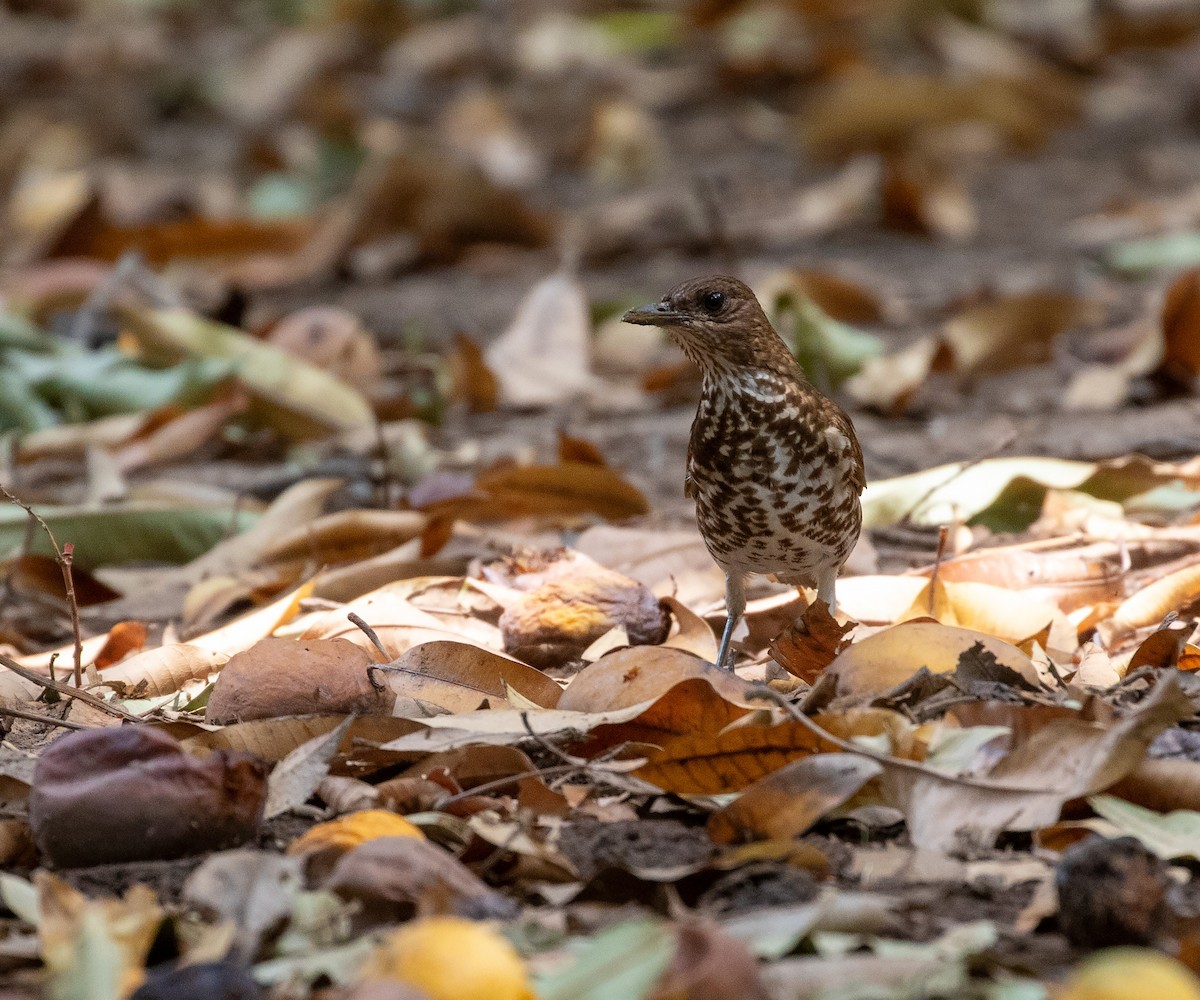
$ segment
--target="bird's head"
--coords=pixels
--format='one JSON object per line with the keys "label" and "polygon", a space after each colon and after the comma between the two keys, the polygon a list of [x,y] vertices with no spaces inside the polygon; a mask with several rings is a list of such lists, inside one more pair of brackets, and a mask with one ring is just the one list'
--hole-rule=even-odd
{"label": "bird's head", "polygon": [[628,323],[663,327],[687,355],[708,374],[716,375],[754,369],[794,368],[795,363],[785,344],[774,330],[752,290],[741,281],[726,275],[689,280],[675,287],[656,303],[629,310],[622,319]]}

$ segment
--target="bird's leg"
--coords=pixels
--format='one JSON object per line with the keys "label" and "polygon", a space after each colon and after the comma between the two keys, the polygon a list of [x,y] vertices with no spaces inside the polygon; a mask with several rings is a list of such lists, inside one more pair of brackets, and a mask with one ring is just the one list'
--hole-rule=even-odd
{"label": "bird's leg", "polygon": [[[716,664],[720,669],[725,667],[733,631],[745,608],[744,575],[728,569],[725,571],[726,581],[726,596],[727,618],[718,653]],[[732,664],[727,668],[733,670]]]}
{"label": "bird's leg", "polygon": [[835,615],[837,610],[836,581],[840,567],[835,567],[821,570],[817,582],[817,599],[826,601],[831,615]]}

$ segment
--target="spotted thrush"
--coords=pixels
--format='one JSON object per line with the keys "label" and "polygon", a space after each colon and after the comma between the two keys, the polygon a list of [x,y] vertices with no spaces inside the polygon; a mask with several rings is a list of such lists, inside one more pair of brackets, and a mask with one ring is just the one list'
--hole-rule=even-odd
{"label": "spotted thrush", "polygon": [[706,546],[725,574],[727,617],[716,664],[726,666],[732,633],[745,608],[745,582],[748,574],[773,574],[783,583],[816,588],[818,598],[836,610],[835,579],[857,541],[861,528],[860,494],[865,485],[864,459],[850,419],[840,407],[812,386],[748,286],[732,277],[717,276],[686,281],[669,292],[660,302],[628,311],[625,322],[663,327],[702,372],[702,393],[689,440],[685,492],[695,500],[698,525]]}

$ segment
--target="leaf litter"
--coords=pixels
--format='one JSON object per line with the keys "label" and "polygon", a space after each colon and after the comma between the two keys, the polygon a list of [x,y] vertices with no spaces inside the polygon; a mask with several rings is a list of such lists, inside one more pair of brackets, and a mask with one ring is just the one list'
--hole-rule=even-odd
{"label": "leaf litter", "polygon": [[[1070,997],[1200,996],[1194,923],[1200,763],[1195,743],[1200,484],[1194,418],[1197,275],[1195,138],[1171,116],[1200,24],[1194,5],[1076,6],[1041,19],[1016,2],[976,11],[698,2],[667,10],[604,4],[510,14],[458,4],[274,9],[226,25],[199,7],[117,5],[110,26],[70,3],[14,6],[0,89],[23,88],[0,116],[0,196],[8,237],[0,257],[0,554],[5,570],[0,615],[0,979],[11,996],[391,998]],[[839,586],[839,613],[768,580],[754,584],[732,674],[712,667],[724,591],[679,491],[697,374],[664,343],[618,322],[625,308],[702,269],[745,276],[815,383],[848,398],[868,457],[867,533]]]}

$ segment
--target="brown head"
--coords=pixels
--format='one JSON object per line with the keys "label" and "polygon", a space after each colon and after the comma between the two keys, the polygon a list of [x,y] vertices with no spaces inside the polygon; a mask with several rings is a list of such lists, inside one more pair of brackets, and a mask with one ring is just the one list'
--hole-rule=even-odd
{"label": "brown head", "polygon": [[801,373],[786,345],[773,328],[752,290],[741,281],[726,275],[689,280],[675,287],[657,303],[629,310],[622,319],[629,323],[664,327],[685,353],[708,375],[716,376],[750,370],[763,370],[797,376]]}

